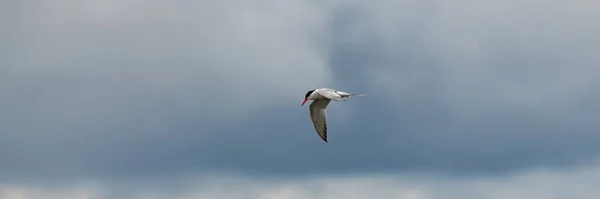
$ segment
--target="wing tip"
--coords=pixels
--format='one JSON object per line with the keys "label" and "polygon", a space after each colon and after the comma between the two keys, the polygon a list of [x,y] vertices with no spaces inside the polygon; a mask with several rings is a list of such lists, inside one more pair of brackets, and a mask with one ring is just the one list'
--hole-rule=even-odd
{"label": "wing tip", "polygon": [[319,134],[319,136],[323,141],[327,143],[328,141],[327,135],[325,134]]}

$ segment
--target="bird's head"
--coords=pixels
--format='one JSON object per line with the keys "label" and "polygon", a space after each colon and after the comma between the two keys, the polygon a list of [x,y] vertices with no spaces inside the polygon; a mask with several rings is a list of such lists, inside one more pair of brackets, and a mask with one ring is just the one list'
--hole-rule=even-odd
{"label": "bird's head", "polygon": [[305,96],[304,101],[303,101],[301,106],[303,106],[305,104],[309,97],[315,90],[314,89],[312,90],[308,91]]}

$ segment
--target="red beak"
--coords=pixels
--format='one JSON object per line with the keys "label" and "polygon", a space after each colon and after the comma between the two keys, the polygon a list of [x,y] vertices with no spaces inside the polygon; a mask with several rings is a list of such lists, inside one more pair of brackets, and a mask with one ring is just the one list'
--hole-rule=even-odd
{"label": "red beak", "polygon": [[303,101],[301,106],[302,106],[306,103],[307,99],[303,99],[305,100]]}

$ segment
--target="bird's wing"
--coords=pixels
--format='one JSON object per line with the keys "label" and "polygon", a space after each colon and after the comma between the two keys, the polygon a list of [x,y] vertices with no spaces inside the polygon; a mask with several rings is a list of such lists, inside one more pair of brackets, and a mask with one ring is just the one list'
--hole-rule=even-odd
{"label": "bird's wing", "polygon": [[331,100],[327,99],[323,99],[325,100],[314,100],[310,105],[310,116],[316,131],[321,138],[326,142],[327,142],[327,130],[326,111],[327,107]]}

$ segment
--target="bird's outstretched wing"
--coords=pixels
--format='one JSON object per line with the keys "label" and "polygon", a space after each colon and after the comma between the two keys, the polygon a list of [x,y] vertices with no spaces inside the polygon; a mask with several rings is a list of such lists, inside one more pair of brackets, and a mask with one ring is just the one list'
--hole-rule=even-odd
{"label": "bird's outstretched wing", "polygon": [[326,142],[327,142],[327,128],[326,111],[327,107],[331,100],[327,99],[322,99],[324,100],[314,100],[310,105],[310,116],[316,131],[319,136]]}

